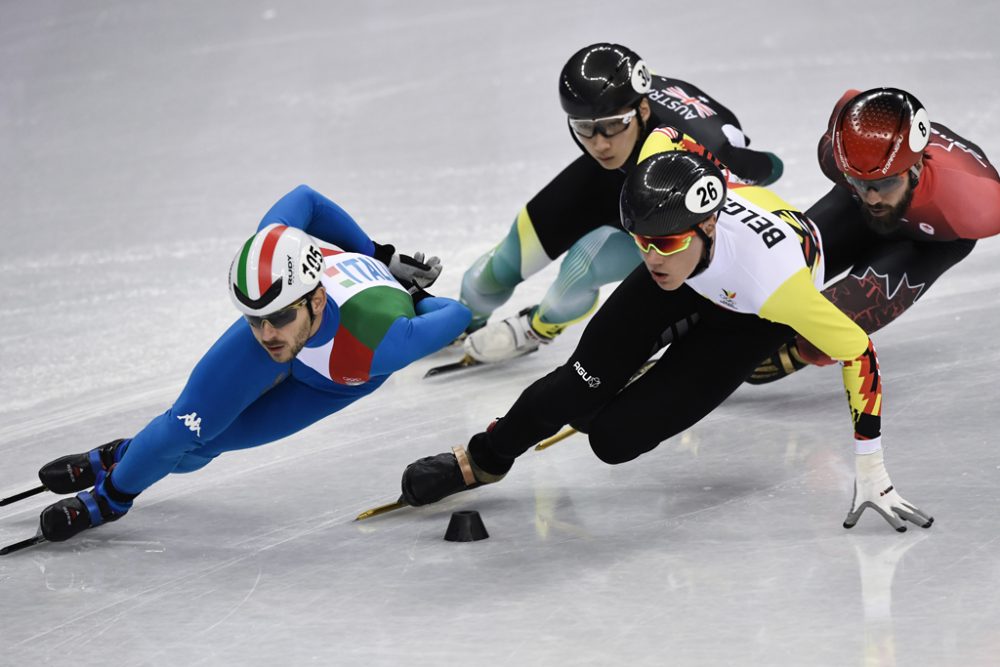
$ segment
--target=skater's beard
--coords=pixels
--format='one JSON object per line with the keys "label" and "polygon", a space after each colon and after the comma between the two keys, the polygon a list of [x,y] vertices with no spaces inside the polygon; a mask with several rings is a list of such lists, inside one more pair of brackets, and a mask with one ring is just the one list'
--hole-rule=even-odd
{"label": "skater's beard", "polygon": [[911,171],[908,175],[908,183],[906,191],[899,203],[893,206],[880,204],[873,207],[861,202],[861,209],[863,217],[870,228],[876,233],[883,236],[891,235],[900,228],[902,218],[912,202],[918,179]]}

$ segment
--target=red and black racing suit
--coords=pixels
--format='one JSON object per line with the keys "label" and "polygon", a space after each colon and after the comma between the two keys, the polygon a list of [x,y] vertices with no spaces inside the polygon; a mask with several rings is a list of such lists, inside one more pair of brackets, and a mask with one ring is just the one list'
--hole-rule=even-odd
{"label": "red and black racing suit", "polygon": [[[826,276],[830,278],[849,270],[849,275],[824,290],[824,294],[868,333],[873,333],[901,315],[947,270],[969,254],[977,240],[1000,233],[1000,177],[981,148],[939,123],[932,123],[932,136],[924,153],[923,166],[911,203],[904,213],[899,228],[888,236],[877,234],[865,221],[858,196],[836,167],[832,153],[832,127],[842,107],[860,91],[849,90],[842,97],[831,116],[828,129],[819,141],[818,154],[821,169],[835,184],[828,194],[807,210],[807,216],[819,227],[823,239]],[[800,345],[800,350],[811,360],[815,355]]]}

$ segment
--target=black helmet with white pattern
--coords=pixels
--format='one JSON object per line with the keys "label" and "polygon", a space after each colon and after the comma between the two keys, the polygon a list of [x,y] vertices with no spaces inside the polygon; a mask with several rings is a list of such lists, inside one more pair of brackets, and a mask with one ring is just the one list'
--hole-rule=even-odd
{"label": "black helmet with white pattern", "polygon": [[635,52],[621,45],[609,43],[598,43],[586,47],[574,54],[564,66],[560,75],[559,86],[560,101],[563,109],[570,117],[597,118],[613,115],[623,108],[637,106],[639,102],[651,89],[651,76],[645,63]]}
{"label": "black helmet with white pattern", "polygon": [[689,230],[719,210],[725,202],[727,190],[723,174],[713,162],[699,155],[683,151],[670,151],[653,155],[640,162],[627,178],[620,196],[621,223],[626,231],[643,236],[668,236]]}

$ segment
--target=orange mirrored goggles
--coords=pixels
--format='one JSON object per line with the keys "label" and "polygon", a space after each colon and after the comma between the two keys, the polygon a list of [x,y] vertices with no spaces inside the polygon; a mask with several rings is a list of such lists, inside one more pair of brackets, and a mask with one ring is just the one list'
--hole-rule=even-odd
{"label": "orange mirrored goggles", "polygon": [[692,239],[698,234],[694,228],[688,231],[678,234],[666,236],[647,236],[630,233],[636,244],[643,253],[648,253],[652,250],[663,256],[667,256],[678,253],[686,249],[690,246]]}

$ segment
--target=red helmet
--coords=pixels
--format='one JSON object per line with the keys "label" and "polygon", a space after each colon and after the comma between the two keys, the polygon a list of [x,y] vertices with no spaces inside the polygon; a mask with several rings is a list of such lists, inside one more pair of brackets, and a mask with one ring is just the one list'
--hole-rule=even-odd
{"label": "red helmet", "polygon": [[863,180],[877,180],[903,173],[918,162],[929,141],[931,130],[929,118],[922,104],[910,93],[894,88],[877,88],[858,94],[845,105],[835,121],[833,136],[833,153],[838,169],[848,176]]}

